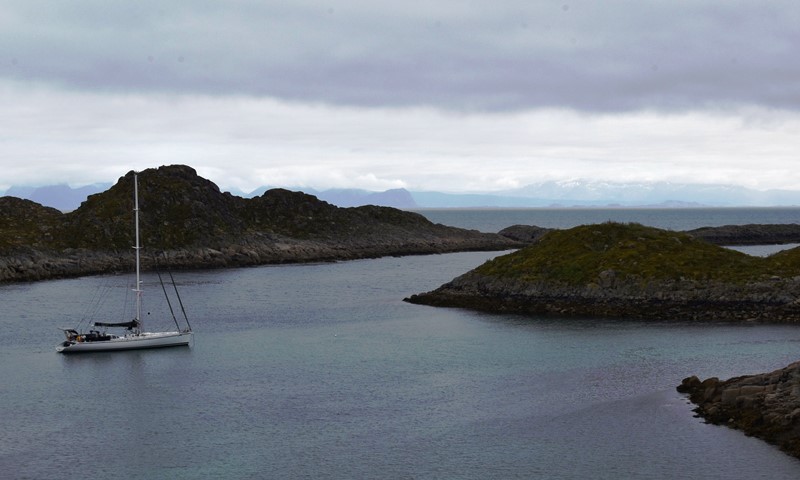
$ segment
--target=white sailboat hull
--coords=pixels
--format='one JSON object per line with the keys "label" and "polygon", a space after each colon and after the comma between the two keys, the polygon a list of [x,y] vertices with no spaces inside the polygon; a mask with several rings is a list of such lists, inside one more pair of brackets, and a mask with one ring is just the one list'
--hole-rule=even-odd
{"label": "white sailboat hull", "polygon": [[182,332],[176,331],[170,332],[149,332],[137,334],[133,334],[112,338],[108,340],[81,342],[66,342],[56,347],[57,352],[64,353],[76,353],[129,350],[184,346],[188,346],[192,338],[192,331],[186,331]]}

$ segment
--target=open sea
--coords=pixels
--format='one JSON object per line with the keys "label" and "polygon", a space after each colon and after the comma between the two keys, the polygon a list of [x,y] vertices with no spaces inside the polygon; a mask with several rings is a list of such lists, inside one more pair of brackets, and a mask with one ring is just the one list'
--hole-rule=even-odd
{"label": "open sea", "polygon": [[[800,359],[800,327],[781,325],[697,325],[666,320],[656,324],[628,321],[496,315],[406,304],[402,298],[437,286],[503,252],[481,252],[303,265],[174,272],[195,333],[194,346],[187,348],[64,356],[54,350],[63,337],[58,328],[75,326],[84,317],[127,319],[124,306],[132,281],[123,274],[0,286],[0,477],[11,479],[262,479],[326,478],[333,479],[800,479],[800,462],[767,444],[730,429],[704,424],[675,387],[688,375],[727,377],[775,370]],[[678,230],[708,225],[800,222],[800,209],[642,209],[422,211],[435,222],[493,232],[519,222],[559,228],[610,220],[629,221]],[[157,278],[145,275],[145,320],[152,329],[170,328],[163,315]]]}

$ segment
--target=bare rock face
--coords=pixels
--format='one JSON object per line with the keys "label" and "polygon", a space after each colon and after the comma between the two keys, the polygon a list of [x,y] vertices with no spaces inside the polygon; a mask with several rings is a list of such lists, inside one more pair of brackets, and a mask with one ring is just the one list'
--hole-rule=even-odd
{"label": "bare rock face", "polygon": [[728,426],[776,445],[791,455],[800,458],[800,362],[796,362],[782,369],[769,373],[737,377],[722,381],[717,378],[710,378],[702,381],[696,376],[686,378],[676,390],[688,394],[691,401],[697,405],[695,412],[709,423]]}

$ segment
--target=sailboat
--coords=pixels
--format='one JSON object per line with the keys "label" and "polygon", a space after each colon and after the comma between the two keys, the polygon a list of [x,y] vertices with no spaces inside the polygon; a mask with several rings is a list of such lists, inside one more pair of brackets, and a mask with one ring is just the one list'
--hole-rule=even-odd
{"label": "sailboat", "polygon": [[[175,291],[186,321],[186,328],[180,329],[173,313],[177,331],[145,332],[141,317],[141,307],[142,287],[140,263],[139,211],[138,190],[138,175],[134,171],[135,261],[136,265],[135,302],[135,317],[132,321],[118,323],[98,322],[92,324],[99,330],[91,330],[87,333],[80,333],[74,328],[63,328],[66,339],[56,347],[56,351],[64,354],[71,353],[114,351],[182,346],[188,346],[192,338],[192,331],[181,300],[176,287]],[[124,328],[126,333],[118,335],[107,333],[106,328]]]}

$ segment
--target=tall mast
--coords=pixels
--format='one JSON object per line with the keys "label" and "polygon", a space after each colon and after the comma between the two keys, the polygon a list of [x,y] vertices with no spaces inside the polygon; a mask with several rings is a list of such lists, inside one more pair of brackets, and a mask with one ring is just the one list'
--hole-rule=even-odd
{"label": "tall mast", "polygon": [[135,247],[134,245],[136,261],[136,282],[134,290],[136,297],[136,315],[135,319],[138,324],[138,331],[142,331],[143,327],[141,321],[141,297],[142,293],[140,275],[140,249],[139,222],[138,182],[138,174],[134,171],[134,202],[135,224]]}

